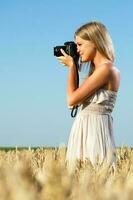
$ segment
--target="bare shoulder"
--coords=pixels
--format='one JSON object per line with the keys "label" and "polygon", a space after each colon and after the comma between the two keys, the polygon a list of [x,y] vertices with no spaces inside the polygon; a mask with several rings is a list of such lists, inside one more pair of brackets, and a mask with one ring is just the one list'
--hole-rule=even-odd
{"label": "bare shoulder", "polygon": [[120,72],[118,68],[112,63],[107,63],[103,66],[102,67],[104,71],[107,71],[111,74],[118,75],[119,77],[120,73]]}
{"label": "bare shoulder", "polygon": [[108,83],[108,88],[112,90],[118,91],[120,83],[120,72],[118,68],[116,66],[112,65],[110,68],[110,79]]}
{"label": "bare shoulder", "polygon": [[106,73],[108,76],[106,77],[108,77],[107,81],[104,85],[103,88],[108,89],[106,90],[118,91],[120,83],[120,73],[119,69],[115,66],[114,65],[113,63],[106,63],[105,65],[101,67],[104,74]]}
{"label": "bare shoulder", "polygon": [[120,78],[120,72],[118,68],[116,66],[112,65],[110,68],[110,73],[112,77],[115,77]]}
{"label": "bare shoulder", "polygon": [[99,73],[103,73],[104,74],[109,75],[109,77],[116,77],[120,78],[120,72],[118,68],[112,63],[107,63],[103,65],[102,66],[95,70],[95,72]]}

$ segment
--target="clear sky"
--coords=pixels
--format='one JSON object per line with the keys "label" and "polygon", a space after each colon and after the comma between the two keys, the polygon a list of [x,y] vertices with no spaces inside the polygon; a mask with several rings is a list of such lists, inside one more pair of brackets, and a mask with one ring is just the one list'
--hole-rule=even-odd
{"label": "clear sky", "polygon": [[98,1],[94,0],[30,0],[25,0],[21,1],[17,0],[0,1],[0,146],[58,146],[61,144],[67,144],[70,130],[73,122],[66,104],[66,91],[67,69],[58,63],[56,59],[53,55],[53,47],[57,45],[61,45],[66,41],[73,40],[73,35],[76,29],[83,24],[89,21],[94,20],[100,21],[106,25],[112,37],[116,52],[116,60],[115,64],[119,69],[121,73],[121,83],[115,108],[113,113],[114,123],[114,135],[117,146],[126,145],[133,146],[133,106],[132,102],[133,96],[133,36],[133,4],[132,0],[120,1],[122,0],[102,0]]}

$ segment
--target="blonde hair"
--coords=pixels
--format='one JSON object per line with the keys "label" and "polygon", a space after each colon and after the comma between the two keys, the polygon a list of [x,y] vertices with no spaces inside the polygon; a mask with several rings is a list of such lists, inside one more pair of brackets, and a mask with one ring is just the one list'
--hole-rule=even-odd
{"label": "blonde hair", "polygon": [[106,28],[102,23],[94,21],[95,22],[90,22],[83,25],[79,28],[77,30],[75,33],[75,37],[78,36],[82,38],[83,39],[91,41],[94,43],[98,51],[104,56],[111,61],[114,62],[115,56],[114,49],[113,45],[112,40]]}

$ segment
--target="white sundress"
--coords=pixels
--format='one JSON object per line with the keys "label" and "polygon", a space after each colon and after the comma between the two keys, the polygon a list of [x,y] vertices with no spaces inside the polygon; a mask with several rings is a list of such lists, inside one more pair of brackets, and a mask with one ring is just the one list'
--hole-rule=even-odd
{"label": "white sundress", "polygon": [[66,156],[66,162],[69,161],[73,161],[79,159],[85,161],[83,160],[89,159],[93,165],[94,164],[98,161],[97,160],[101,163],[106,160],[107,160],[112,163],[116,162],[115,161],[115,145],[113,133],[113,119],[111,115],[112,112],[114,107],[117,95],[117,92],[104,89],[100,88],[102,89],[97,90],[96,92],[80,105],[79,110],[72,127],[71,130],[68,142]]}

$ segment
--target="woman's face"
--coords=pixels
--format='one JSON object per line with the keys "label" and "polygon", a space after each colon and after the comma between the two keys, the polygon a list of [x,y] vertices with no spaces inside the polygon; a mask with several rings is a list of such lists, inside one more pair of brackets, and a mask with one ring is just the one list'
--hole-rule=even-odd
{"label": "woman's face", "polygon": [[94,43],[90,41],[82,39],[81,37],[77,36],[76,37],[75,41],[77,45],[77,51],[79,54],[82,62],[86,62],[91,61],[93,60],[96,53],[96,49]]}

